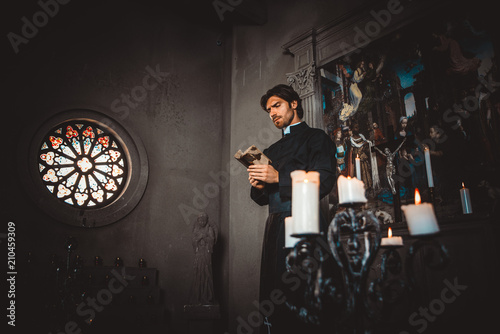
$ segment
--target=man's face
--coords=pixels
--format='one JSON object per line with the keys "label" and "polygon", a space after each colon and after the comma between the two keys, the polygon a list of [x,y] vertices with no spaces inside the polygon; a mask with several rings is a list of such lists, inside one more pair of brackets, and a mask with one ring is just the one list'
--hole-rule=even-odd
{"label": "man's face", "polygon": [[276,96],[273,96],[268,99],[266,106],[266,109],[275,126],[279,129],[282,129],[298,121],[298,117],[295,110],[294,110],[297,106],[297,102],[293,100],[290,104],[286,101]]}
{"label": "man's face", "polygon": [[432,127],[431,129],[430,127],[430,138],[434,140],[439,139],[440,134],[438,130],[436,128]]}

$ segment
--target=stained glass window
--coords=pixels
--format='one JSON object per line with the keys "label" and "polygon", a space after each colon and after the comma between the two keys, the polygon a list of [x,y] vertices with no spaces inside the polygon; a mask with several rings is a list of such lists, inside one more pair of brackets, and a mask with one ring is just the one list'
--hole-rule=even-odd
{"label": "stained glass window", "polygon": [[128,164],[126,152],[114,134],[105,127],[96,122],[88,120],[73,120],[61,124],[53,128],[45,136],[40,146],[38,164],[40,176],[48,192],[64,203],[71,206],[90,209],[103,207],[117,199],[127,183],[128,171]]}

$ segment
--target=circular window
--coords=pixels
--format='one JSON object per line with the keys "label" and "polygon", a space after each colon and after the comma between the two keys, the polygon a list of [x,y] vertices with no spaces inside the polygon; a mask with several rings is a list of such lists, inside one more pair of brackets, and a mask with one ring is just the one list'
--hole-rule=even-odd
{"label": "circular window", "polygon": [[118,198],[127,182],[128,174],[128,163],[126,154],[119,140],[102,125],[90,120],[73,120],[56,126],[44,138],[40,146],[38,166],[39,166],[40,176],[47,190],[57,198],[68,205],[91,209],[108,205]]}
{"label": "circular window", "polygon": [[70,110],[55,115],[46,121],[29,135],[24,138],[31,138],[23,144],[27,146],[28,155],[21,155],[20,169],[21,178],[32,199],[48,214],[59,221],[73,225],[85,227],[96,227],[106,225],[117,221],[132,211],[140,201],[147,185],[148,173],[148,163],[145,149],[140,139],[116,121],[103,113],[91,110]]}

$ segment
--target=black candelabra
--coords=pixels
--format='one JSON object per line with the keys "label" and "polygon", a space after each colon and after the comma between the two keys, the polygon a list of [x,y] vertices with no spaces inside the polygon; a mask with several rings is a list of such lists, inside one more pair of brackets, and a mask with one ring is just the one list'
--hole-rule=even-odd
{"label": "black candelabra", "polygon": [[[442,268],[447,265],[448,255],[446,248],[431,235],[417,236],[407,252],[404,267],[402,258],[398,250],[402,245],[381,246],[381,226],[379,221],[371,211],[364,208],[364,203],[351,203],[342,205],[341,210],[335,215],[328,228],[326,245],[322,234],[299,234],[294,236],[299,239],[286,258],[287,270],[292,273],[301,272],[305,285],[300,295],[286,304],[302,321],[318,325],[332,324],[334,332],[345,333],[370,333],[374,327],[383,317],[384,308],[399,301],[405,296],[418,296],[418,289],[415,278],[414,265],[416,255],[425,250],[425,263],[432,269]],[[380,274],[375,277],[369,274],[374,273],[373,263],[381,248],[385,251],[381,253]],[[400,277],[404,269],[406,280]]]}

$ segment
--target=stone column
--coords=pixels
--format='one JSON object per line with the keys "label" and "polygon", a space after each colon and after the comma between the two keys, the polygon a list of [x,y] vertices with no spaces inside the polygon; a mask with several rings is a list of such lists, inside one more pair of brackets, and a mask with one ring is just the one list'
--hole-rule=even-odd
{"label": "stone column", "polygon": [[303,120],[310,126],[316,128],[324,129],[323,118],[323,112],[321,96],[320,83],[317,76],[316,59],[316,33],[314,29],[310,29],[283,46],[287,53],[294,57],[294,72],[286,74],[288,84],[292,86],[298,93],[302,100],[302,104],[304,111],[304,116]]}
{"label": "stone column", "polygon": [[324,128],[322,117],[321,94],[316,88],[318,84],[316,74],[316,67],[314,61],[307,66],[292,73],[286,74],[288,84],[293,87],[295,91],[297,91],[302,100],[302,104],[304,111],[304,115],[303,120],[312,127],[319,128]]}

